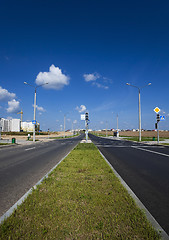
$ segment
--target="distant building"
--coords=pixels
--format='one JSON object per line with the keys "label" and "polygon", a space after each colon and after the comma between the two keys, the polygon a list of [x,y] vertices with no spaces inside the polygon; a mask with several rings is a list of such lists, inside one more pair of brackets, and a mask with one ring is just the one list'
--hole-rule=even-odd
{"label": "distant building", "polygon": [[[22,122],[21,125],[21,129],[25,132],[33,132],[34,124],[31,122]],[[35,126],[35,131],[38,132],[40,131],[40,125],[38,122]]]}
{"label": "distant building", "polygon": [[[3,132],[20,132],[21,130],[27,132],[33,132],[34,123],[33,125],[32,122],[21,122],[21,120],[19,119],[10,119],[10,120],[8,119],[0,118],[0,130]],[[35,126],[35,131],[40,131],[40,125],[38,122]]]}
{"label": "distant building", "polygon": [[9,119],[0,118],[1,131],[4,132],[20,132],[21,123],[20,119],[13,119],[9,120]]}
{"label": "distant building", "polygon": [[33,132],[34,123],[33,125],[32,122],[22,122],[21,125],[22,130],[26,132]]}
{"label": "distant building", "polygon": [[11,127],[10,125],[10,131],[13,132],[20,132],[21,126],[21,120],[19,119],[11,119],[10,122]]}
{"label": "distant building", "polygon": [[2,118],[0,118],[0,123],[1,131],[6,132],[10,131],[10,120]]}

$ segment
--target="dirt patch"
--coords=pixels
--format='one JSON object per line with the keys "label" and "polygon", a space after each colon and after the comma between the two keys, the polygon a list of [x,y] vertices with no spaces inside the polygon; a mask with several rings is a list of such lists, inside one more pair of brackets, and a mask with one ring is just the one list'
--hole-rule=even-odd
{"label": "dirt patch", "polygon": [[[134,137],[139,136],[139,132],[138,131],[132,132],[134,131],[119,131],[119,136],[121,137],[125,136]],[[157,137],[157,131],[142,131],[141,134],[142,137]],[[159,131],[160,137],[165,138],[169,138],[169,131]],[[109,132],[109,131],[107,132],[108,136],[113,136],[114,132]],[[100,132],[96,132],[99,134],[104,134],[105,136],[106,132],[104,131]]]}
{"label": "dirt patch", "polygon": [[[52,133],[45,135],[40,135],[36,134],[36,139],[39,140],[48,139],[46,138],[60,137],[64,136],[64,132],[59,132],[56,134],[55,132],[54,134]],[[16,138],[18,140],[27,140],[28,136],[27,134],[26,136],[20,135],[3,135],[2,134],[1,139],[9,139]],[[67,132],[66,131],[65,136],[71,136],[72,134],[71,132]],[[33,138],[33,136],[30,137]]]}
{"label": "dirt patch", "polygon": [[[119,132],[119,134],[121,137],[124,136],[130,136],[134,137],[135,136],[139,136],[139,132],[127,131],[123,131],[125,132]],[[141,134],[142,137],[155,137],[157,136],[157,132],[155,131],[142,131]],[[169,131],[159,131],[160,137],[165,138],[169,138]]]}

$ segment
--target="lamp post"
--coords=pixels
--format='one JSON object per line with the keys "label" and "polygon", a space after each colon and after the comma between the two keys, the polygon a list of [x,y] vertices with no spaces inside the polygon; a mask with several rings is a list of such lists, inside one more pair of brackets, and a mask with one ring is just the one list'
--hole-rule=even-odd
{"label": "lamp post", "polygon": [[147,86],[151,85],[151,83],[149,83],[146,85],[142,87],[140,87],[133,85],[129,83],[126,83],[126,85],[134,87],[138,89],[139,96],[138,94],[139,102],[139,140],[141,143],[141,104],[140,95],[140,91],[141,89],[146,87]]}
{"label": "lamp post", "polygon": [[28,85],[34,88],[35,89],[34,100],[34,116],[33,120],[34,120],[33,135],[33,142],[35,142],[35,131],[36,117],[36,90],[37,88],[47,84],[49,83],[45,83],[38,86],[34,86],[26,82],[23,83],[27,85]]}

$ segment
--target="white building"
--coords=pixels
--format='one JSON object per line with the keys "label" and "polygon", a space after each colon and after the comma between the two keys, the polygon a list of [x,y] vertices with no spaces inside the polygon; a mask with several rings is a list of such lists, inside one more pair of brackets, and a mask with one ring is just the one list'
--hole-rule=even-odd
{"label": "white building", "polygon": [[19,119],[11,119],[10,122],[10,131],[13,132],[20,132],[21,126],[21,120]]}
{"label": "white building", "polygon": [[0,123],[1,131],[5,132],[9,132],[10,130],[10,120],[2,118],[0,118]]}
{"label": "white building", "polygon": [[[20,130],[23,130],[25,132],[33,132],[34,124],[31,123],[33,122],[21,122],[21,120],[19,119],[13,119],[9,120],[9,119],[0,118],[0,131],[5,132],[20,132]],[[40,125],[38,122],[35,126],[35,131],[39,131],[40,129]]]}
{"label": "white building", "polygon": [[21,123],[20,119],[10,119],[10,120],[8,119],[0,118],[0,123],[1,131],[4,132],[20,132],[20,126],[21,128],[20,124],[21,126],[20,121]]}
{"label": "white building", "polygon": [[32,122],[22,122],[21,125],[21,129],[26,132],[33,132],[34,123],[33,125]]}

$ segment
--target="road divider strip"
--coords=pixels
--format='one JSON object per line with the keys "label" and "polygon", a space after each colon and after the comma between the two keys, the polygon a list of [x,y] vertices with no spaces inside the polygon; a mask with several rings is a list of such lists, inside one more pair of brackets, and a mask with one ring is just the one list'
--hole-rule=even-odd
{"label": "road divider strip", "polygon": [[102,156],[93,144],[79,144],[63,162],[43,181],[41,185],[36,188],[33,192],[11,217],[5,221],[1,229],[0,239],[18,239],[22,238],[27,239],[79,239],[115,239],[119,238],[128,239],[160,239],[159,235],[154,229],[141,210],[136,205],[133,199],[122,185]]}

